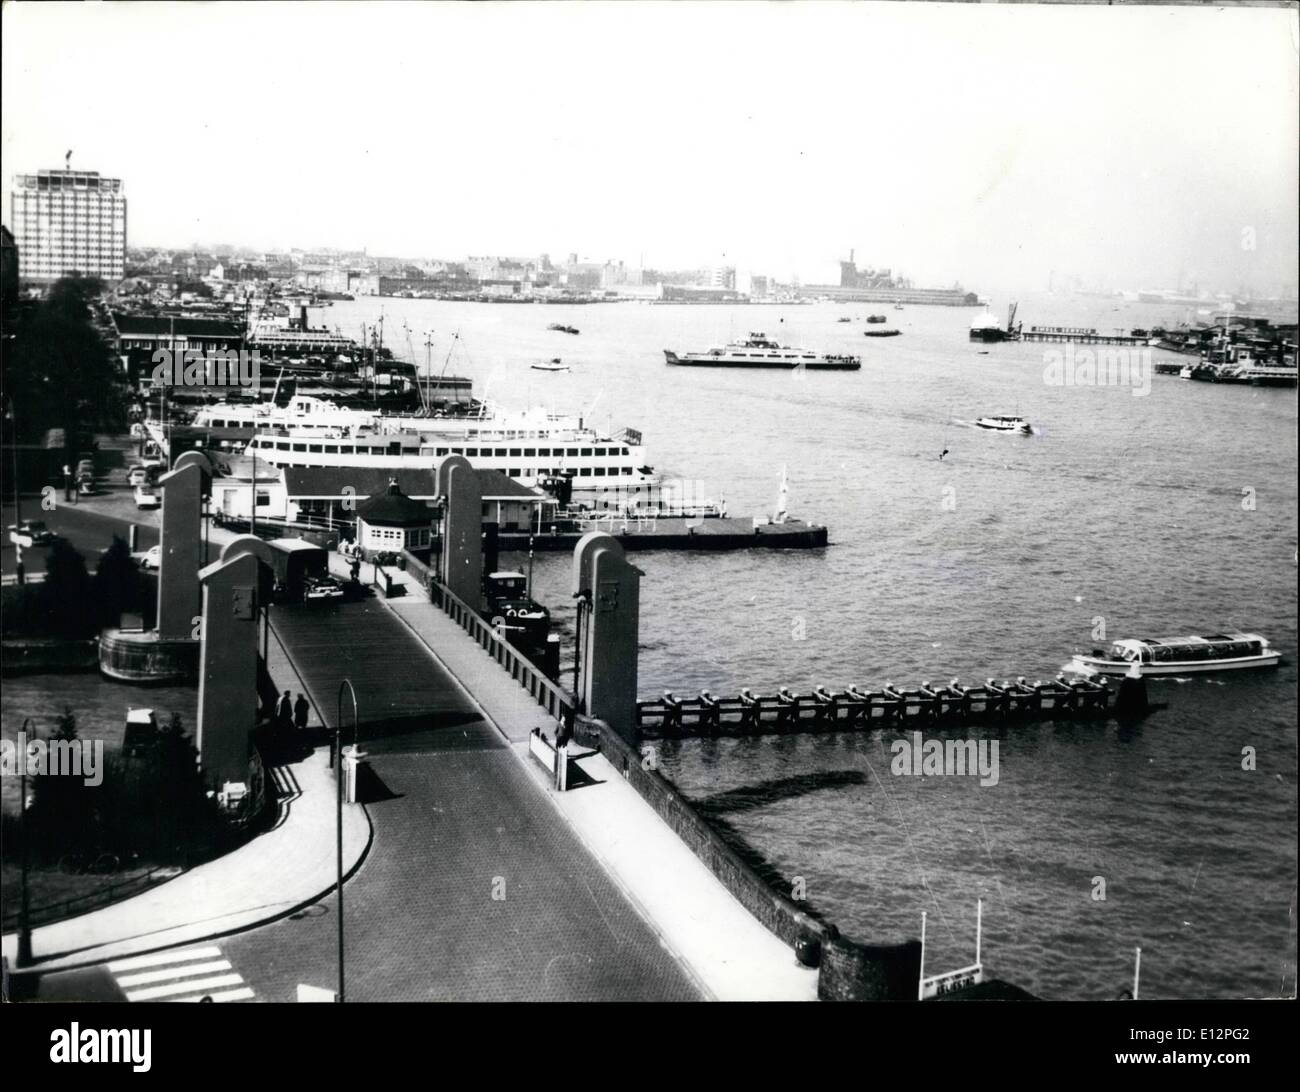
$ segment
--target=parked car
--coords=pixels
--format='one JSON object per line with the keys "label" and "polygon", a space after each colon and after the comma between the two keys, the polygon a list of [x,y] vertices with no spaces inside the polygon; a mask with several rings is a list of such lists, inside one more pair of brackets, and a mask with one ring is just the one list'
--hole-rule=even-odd
{"label": "parked car", "polygon": [[150,472],[145,466],[138,464],[131,467],[128,473],[127,478],[128,484],[134,487],[147,486],[150,481]]}
{"label": "parked car", "polygon": [[303,595],[304,603],[319,600],[335,600],[344,598],[344,589],[338,581],[331,577],[309,577],[305,579]]}
{"label": "parked car", "polygon": [[9,540],[16,545],[26,548],[50,545],[56,537],[43,521],[23,520],[18,524],[9,526]]}
{"label": "parked car", "polygon": [[137,555],[140,567],[146,570],[159,568],[161,555],[161,545],[155,545],[142,554]]}
{"label": "parked car", "polygon": [[150,487],[142,484],[135,489],[135,501],[138,509],[158,509],[161,505],[161,496]]}

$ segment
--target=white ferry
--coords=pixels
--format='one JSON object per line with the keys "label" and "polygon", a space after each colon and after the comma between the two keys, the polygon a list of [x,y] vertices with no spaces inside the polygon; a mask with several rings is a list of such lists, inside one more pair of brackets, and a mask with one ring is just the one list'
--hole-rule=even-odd
{"label": "white ferry", "polygon": [[235,429],[290,428],[312,431],[375,426],[380,416],[377,412],[341,407],[331,401],[310,396],[297,396],[280,406],[272,400],[241,403],[222,402],[203,407],[196,412],[192,424],[196,428]]}
{"label": "white ferry", "polygon": [[1222,634],[1154,639],[1127,639],[1114,642],[1109,651],[1095,650],[1090,655],[1076,654],[1067,666],[1067,670],[1083,674],[1128,675],[1135,671],[1141,676],[1172,675],[1276,666],[1280,660],[1280,654],[1270,648],[1268,640],[1255,633]]}
{"label": "white ferry", "polygon": [[806,349],[784,346],[760,332],[751,332],[745,340],[730,343],[724,347],[717,347],[702,351],[679,354],[671,350],[664,350],[666,360],[669,365],[723,367],[804,369],[811,370],[858,370],[861,366],[861,358],[846,354],[819,354]]}
{"label": "white ferry", "polygon": [[978,427],[996,431],[1028,434],[1033,432],[1032,426],[1024,418],[1017,416],[996,415],[978,418],[975,423]]}
{"label": "white ferry", "polygon": [[629,493],[658,481],[653,467],[647,465],[640,431],[628,428],[605,432],[586,426],[581,418],[552,414],[542,408],[512,413],[495,412],[478,417],[374,416],[374,421],[333,428],[293,424],[259,427],[244,453],[280,467],[351,467],[393,470],[431,469],[448,455],[464,455],[476,468],[496,470],[529,487],[541,486],[544,479],[568,475],[576,492]]}

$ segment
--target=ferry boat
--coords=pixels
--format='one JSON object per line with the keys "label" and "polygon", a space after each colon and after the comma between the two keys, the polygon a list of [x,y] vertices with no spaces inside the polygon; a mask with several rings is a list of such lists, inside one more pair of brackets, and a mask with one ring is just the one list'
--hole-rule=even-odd
{"label": "ferry boat", "polygon": [[892,337],[899,336],[901,332],[895,328],[877,328],[864,330],[864,336],[877,338],[884,337]]}
{"label": "ferry boat", "polygon": [[844,354],[819,354],[806,349],[783,346],[760,332],[751,332],[745,340],[699,352],[676,353],[670,350],[664,350],[666,360],[669,365],[791,369],[802,368],[810,370],[858,370],[861,366],[860,357]]}
{"label": "ferry boat", "polygon": [[1153,639],[1126,639],[1114,642],[1108,652],[1096,648],[1090,655],[1076,654],[1067,666],[1067,670],[1081,674],[1128,675],[1135,673],[1142,676],[1175,675],[1276,666],[1280,660],[1280,654],[1271,648],[1267,639],[1255,633],[1222,634]]}
{"label": "ferry boat", "polygon": [[1024,418],[1017,416],[998,415],[982,417],[975,422],[978,427],[996,431],[1028,434],[1033,432],[1032,426]]}
{"label": "ferry boat", "polygon": [[546,478],[570,477],[575,492],[633,493],[659,480],[652,466],[647,465],[640,431],[631,428],[603,431],[587,426],[581,417],[555,414],[541,408],[512,412],[502,412],[489,404],[487,412],[477,417],[448,417],[372,415],[373,421],[330,427],[295,422],[258,428],[244,453],[279,467],[351,467],[396,470],[429,470],[448,455],[464,455],[477,468],[495,470],[530,488],[541,486]]}

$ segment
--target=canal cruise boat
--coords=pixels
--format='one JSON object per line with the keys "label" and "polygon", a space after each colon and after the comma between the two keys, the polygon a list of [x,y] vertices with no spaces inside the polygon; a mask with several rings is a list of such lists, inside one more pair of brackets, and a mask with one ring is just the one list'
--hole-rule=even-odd
{"label": "canal cruise boat", "polygon": [[1108,652],[1097,649],[1088,655],[1076,654],[1068,666],[1069,670],[1082,674],[1129,675],[1135,672],[1142,676],[1173,675],[1277,666],[1281,655],[1271,648],[1267,639],[1251,632],[1153,639],[1125,639],[1114,642]]}

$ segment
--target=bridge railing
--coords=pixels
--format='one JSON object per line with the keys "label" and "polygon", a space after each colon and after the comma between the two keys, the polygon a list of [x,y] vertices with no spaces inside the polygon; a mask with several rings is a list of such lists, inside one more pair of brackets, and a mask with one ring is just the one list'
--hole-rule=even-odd
{"label": "bridge railing", "polygon": [[525,654],[500,635],[481,615],[434,578],[429,577],[430,599],[455,621],[554,719],[571,729],[576,706],[574,695],[548,678]]}
{"label": "bridge railing", "polygon": [[796,694],[783,687],[775,694],[763,695],[744,690],[738,696],[716,697],[703,690],[698,697],[677,698],[669,692],[656,699],[637,701],[638,726],[644,736],[735,735],[854,730],[889,725],[973,724],[1015,719],[1105,716],[1112,693],[1104,682],[1053,680],[1031,684],[1019,679],[965,687],[955,682],[943,687],[860,689],[854,685],[841,692],[818,688],[810,694]]}

